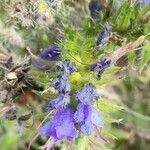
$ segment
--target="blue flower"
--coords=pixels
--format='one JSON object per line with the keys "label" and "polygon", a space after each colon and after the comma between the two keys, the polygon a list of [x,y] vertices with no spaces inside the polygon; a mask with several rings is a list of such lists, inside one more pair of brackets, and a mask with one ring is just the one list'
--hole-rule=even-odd
{"label": "blue flower", "polygon": [[69,79],[64,76],[63,76],[59,78],[56,78],[53,82],[53,87],[59,91],[59,93],[63,93],[63,94],[71,92],[70,91],[70,85],[68,80]]}
{"label": "blue flower", "polygon": [[85,85],[83,88],[82,90],[81,88],[81,90],[77,92],[76,97],[79,101],[85,104],[90,104],[94,101],[99,99],[99,95],[98,94],[92,86],[88,84],[89,85]]}
{"label": "blue flower", "polygon": [[58,63],[58,65],[59,68],[58,69],[62,71],[64,76],[67,77],[68,77],[74,72],[78,71],[78,69],[75,63],[70,61],[65,61]]}
{"label": "blue flower", "polygon": [[94,20],[97,22],[100,20],[100,12],[101,12],[103,8],[99,0],[91,0],[89,4],[89,11],[90,9],[91,16],[93,19]]}
{"label": "blue flower", "polygon": [[70,141],[75,139],[78,136],[77,131],[74,126],[73,117],[73,110],[70,106],[69,108],[62,109],[58,111],[55,115],[53,119],[46,123],[40,130],[40,134],[44,136],[52,137],[57,140],[64,140],[66,139]]}
{"label": "blue flower", "polygon": [[100,127],[100,128],[104,126],[104,124],[102,120],[102,118],[99,112],[92,107],[92,106],[87,104],[79,103],[78,108],[77,106],[77,110],[74,115],[75,122],[76,122],[80,125],[80,129],[82,133],[86,136],[89,136],[94,131],[96,127]]}
{"label": "blue flower", "polygon": [[105,69],[109,67],[110,67],[111,62],[112,61],[108,59],[104,59],[104,60],[96,62],[97,63],[92,64],[90,70],[95,72],[96,70],[97,72]]}
{"label": "blue flower", "polygon": [[69,93],[65,93],[67,94],[61,94],[57,96],[59,97],[57,97],[53,100],[49,102],[48,106],[48,110],[57,109],[61,109],[66,107],[68,103],[69,105],[70,102],[70,98]]}
{"label": "blue flower", "polygon": [[[53,61],[58,60],[58,59],[60,55],[60,50],[58,46],[56,44],[55,46],[47,48],[48,49],[44,49],[41,53],[40,51],[39,57],[40,57],[44,60],[49,61]],[[39,61],[34,59],[33,58],[33,62],[37,68],[42,69],[46,69],[47,66]]]}
{"label": "blue flower", "polygon": [[98,48],[102,48],[106,45],[109,40],[111,34],[112,26],[112,25],[107,23],[106,25],[105,23],[104,29],[101,33],[100,31],[96,44]]}

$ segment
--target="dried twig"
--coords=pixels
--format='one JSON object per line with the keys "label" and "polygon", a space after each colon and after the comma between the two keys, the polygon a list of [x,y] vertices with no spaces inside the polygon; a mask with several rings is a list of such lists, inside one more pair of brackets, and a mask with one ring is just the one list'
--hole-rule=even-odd
{"label": "dried twig", "polygon": [[141,45],[142,45],[145,39],[145,36],[140,36],[138,39],[123,46],[119,48],[112,53],[108,56],[112,62],[112,63],[115,62],[130,51],[138,50],[135,48],[137,48]]}

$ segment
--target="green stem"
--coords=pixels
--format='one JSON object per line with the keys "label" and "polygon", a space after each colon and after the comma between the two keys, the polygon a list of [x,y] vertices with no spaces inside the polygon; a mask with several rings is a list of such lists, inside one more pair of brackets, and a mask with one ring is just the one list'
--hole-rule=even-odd
{"label": "green stem", "polygon": [[126,112],[127,112],[138,118],[141,118],[139,119],[150,121],[150,117],[148,116],[143,115],[139,113],[132,110],[126,106],[124,108]]}

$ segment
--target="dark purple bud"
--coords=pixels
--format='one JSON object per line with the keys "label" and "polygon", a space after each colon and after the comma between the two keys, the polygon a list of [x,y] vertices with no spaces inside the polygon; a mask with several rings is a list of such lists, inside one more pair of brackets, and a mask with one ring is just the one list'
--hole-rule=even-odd
{"label": "dark purple bud", "polygon": [[56,98],[53,100],[49,102],[48,106],[48,110],[58,109],[65,108],[70,102],[70,98],[69,93],[65,93],[67,94],[61,94]]}
{"label": "dark purple bud", "polygon": [[96,45],[98,48],[102,48],[106,45],[109,40],[111,34],[112,26],[113,25],[107,24],[104,26],[104,30],[101,32],[100,32],[97,40]]}
{"label": "dark purple bud", "polygon": [[92,64],[90,70],[95,72],[96,71],[97,72],[105,69],[109,67],[110,67],[111,61],[111,60],[104,59],[104,60],[96,62],[97,63]]}
{"label": "dark purple bud", "polygon": [[99,112],[91,105],[79,103],[79,106],[78,104],[77,110],[74,115],[74,118],[77,123],[79,123],[81,132],[86,136],[89,136],[94,131],[96,127],[100,127],[100,128],[104,126],[100,112]]}
{"label": "dark purple bud", "polygon": [[66,139],[70,141],[75,139],[78,135],[77,130],[75,128],[73,120],[74,120],[73,117],[73,113],[74,113],[72,108],[70,107],[68,108],[62,109],[57,112],[52,120],[46,123],[40,130],[40,134],[44,136],[52,137],[56,140],[64,140]]}
{"label": "dark purple bud", "polygon": [[89,4],[89,8],[91,16],[92,17],[94,21],[98,22],[100,19],[100,11],[102,11],[102,5],[101,5],[99,0],[91,0]]}
{"label": "dark purple bud", "polygon": [[42,59],[49,61],[54,61],[58,59],[60,55],[60,50],[58,46],[56,45],[52,47],[50,47],[48,48],[43,50],[39,55]]}
{"label": "dark purple bud", "polygon": [[[55,46],[47,48],[48,49],[44,49],[41,53],[40,51],[39,57],[40,57],[45,60],[48,61],[54,61],[58,60],[58,59],[60,55],[60,50],[58,46],[56,44]],[[37,60],[33,59],[33,62],[37,68],[41,69],[45,69],[48,67],[46,65]]]}
{"label": "dark purple bud", "polygon": [[76,97],[79,101],[85,104],[90,104],[94,101],[99,99],[99,95],[93,87],[92,85],[88,84],[89,85],[85,85],[81,90],[77,92]]}

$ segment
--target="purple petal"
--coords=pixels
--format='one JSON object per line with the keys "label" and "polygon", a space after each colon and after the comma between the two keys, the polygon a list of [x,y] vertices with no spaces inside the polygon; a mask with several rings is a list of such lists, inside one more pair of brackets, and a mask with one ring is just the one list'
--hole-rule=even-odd
{"label": "purple petal", "polygon": [[53,100],[49,102],[48,107],[49,110],[55,109],[59,109],[64,108],[68,105],[66,104],[69,104],[70,100],[70,97],[68,93],[64,94],[61,94],[56,98]]}
{"label": "purple petal", "polygon": [[84,89],[81,89],[81,90],[77,92],[76,97],[79,101],[85,104],[91,104],[91,102],[92,102],[99,99],[99,96],[95,89],[90,85],[88,85],[90,84],[86,85],[82,88]]}
{"label": "purple petal", "polygon": [[81,124],[80,130],[81,128],[81,132],[86,136],[89,136],[95,129],[95,128],[94,124],[86,122],[82,125]]}
{"label": "purple petal", "polygon": [[[58,59],[60,55],[60,50],[58,46],[56,44],[55,46],[47,48],[48,49],[44,49],[41,53],[40,51],[39,58],[40,56],[43,60],[50,61],[54,61]],[[34,59],[32,60],[36,67],[40,69],[45,69],[48,67],[46,65],[37,60]]]}
{"label": "purple petal", "polygon": [[81,103],[80,102],[77,108],[77,110],[74,115],[74,118],[77,123],[79,123],[81,131],[83,132],[83,134],[87,136],[91,134],[95,129],[95,127],[102,127],[104,126],[101,115],[100,114],[97,110],[90,105],[85,105]]}
{"label": "purple petal", "polygon": [[134,2],[135,6],[137,3],[141,3],[141,9],[143,10],[146,6],[150,4],[150,0],[142,0],[142,2],[139,0],[135,0],[135,4]]}
{"label": "purple petal", "polygon": [[74,62],[66,61],[62,61],[64,62],[60,62],[58,65],[59,68],[58,69],[62,71],[64,73],[64,77],[66,77],[66,78],[70,76],[68,75],[70,75],[74,72],[78,71],[78,69],[75,63]]}
{"label": "purple petal", "polygon": [[66,108],[59,111],[55,114],[54,118],[41,128],[40,133],[45,136],[51,136],[53,137],[57,140],[64,140],[62,139],[67,138],[67,140],[72,140],[76,138],[77,136],[77,132],[74,126],[73,117],[73,110],[70,106],[69,108]]}
{"label": "purple petal", "polygon": [[48,48],[43,50],[39,55],[39,56],[45,60],[49,61],[53,61],[58,59],[60,55],[60,51],[58,46],[56,45],[52,47],[50,47]]}
{"label": "purple petal", "polygon": [[58,139],[63,139],[64,137],[65,134],[68,141],[69,139],[69,141],[73,139],[75,139],[73,138],[77,136],[77,132],[74,126],[74,123],[72,122],[66,122],[65,124],[64,122],[62,126],[58,126],[56,129],[57,134],[56,132]]}
{"label": "purple petal", "polygon": [[99,113],[96,109],[92,108],[91,117],[90,115],[91,119],[90,119],[92,123],[98,127],[103,127],[104,125],[103,120],[102,122],[102,117],[100,113],[100,111]]}
{"label": "purple petal", "polygon": [[68,79],[66,77],[62,76],[61,78],[58,78],[53,81],[53,85],[55,89],[56,89],[61,93],[66,94],[64,93],[69,93],[70,91],[70,85]]}
{"label": "purple petal", "polygon": [[85,120],[85,116],[89,115],[84,112],[85,108],[83,107],[86,105],[83,105],[79,104],[77,108],[77,110],[74,115],[74,118],[77,123],[83,122]]}

